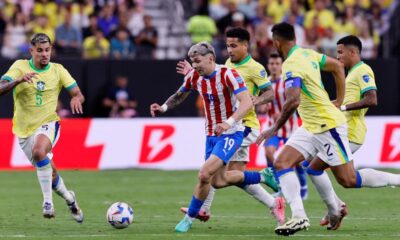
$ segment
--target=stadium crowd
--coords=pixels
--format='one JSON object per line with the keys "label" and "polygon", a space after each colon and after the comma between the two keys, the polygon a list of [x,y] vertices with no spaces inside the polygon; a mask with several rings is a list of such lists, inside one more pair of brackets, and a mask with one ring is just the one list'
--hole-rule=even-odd
{"label": "stadium crowd", "polygon": [[[223,40],[224,31],[231,26],[241,26],[250,31],[252,38],[252,44],[251,53],[254,58],[262,61],[266,59],[272,48],[271,34],[270,30],[273,24],[285,21],[295,26],[297,41],[300,46],[315,49],[333,55],[337,39],[345,35],[352,34],[359,36],[363,45],[363,59],[369,59],[376,58],[379,54],[379,48],[382,35],[388,27],[387,10],[393,0],[199,0],[195,1],[181,0],[190,2],[193,7],[195,14],[189,17],[187,24],[187,30],[193,43],[206,40],[216,47],[218,57],[226,58],[225,44]],[[50,36],[55,44],[54,54],[58,56],[81,56],[86,59],[103,58],[126,59],[149,59],[156,58],[155,51],[157,47],[158,37],[157,26],[153,25],[151,15],[147,15],[143,0],[80,0],[76,1],[60,0],[0,0],[0,44],[2,57],[12,59],[29,56],[28,47],[28,40],[34,33],[43,32]]]}

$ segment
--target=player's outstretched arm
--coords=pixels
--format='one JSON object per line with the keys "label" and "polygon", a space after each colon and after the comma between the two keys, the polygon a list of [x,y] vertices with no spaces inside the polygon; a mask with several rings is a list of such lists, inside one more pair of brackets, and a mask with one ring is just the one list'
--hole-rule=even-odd
{"label": "player's outstretched arm", "polygon": [[247,90],[236,94],[236,97],[240,103],[238,108],[226,122],[221,123],[216,126],[215,133],[217,136],[221,135],[224,131],[228,130],[235,122],[241,120],[249,111],[252,108],[253,104],[249,94]]}
{"label": "player's outstretched arm", "polygon": [[363,108],[374,107],[378,105],[377,95],[377,91],[374,89],[373,89],[364,93],[364,94],[361,100],[350,104],[345,105],[343,109],[343,107],[340,108],[344,111],[348,111],[361,109]]}
{"label": "player's outstretched arm", "polygon": [[[273,127],[267,130],[263,131],[257,139],[255,143],[260,144],[265,140],[267,140],[277,133],[277,132],[293,114],[299,105],[300,103],[300,88],[299,86],[293,87],[287,87],[285,91],[286,100],[285,101],[281,112]],[[288,80],[286,81],[290,81],[292,80]]]}
{"label": "player's outstretched arm", "polygon": [[157,113],[165,113],[167,110],[175,108],[177,106],[185,100],[190,93],[191,92],[183,92],[179,90],[177,92],[169,97],[164,104],[160,106],[159,104],[155,103],[151,104],[150,107],[150,112],[152,117],[155,117]]}
{"label": "player's outstretched arm", "polygon": [[24,82],[31,83],[33,82],[32,78],[33,78],[38,74],[36,73],[28,73],[19,78],[12,81],[0,80],[0,96],[5,94],[12,90],[14,87]]}
{"label": "player's outstretched arm", "polygon": [[343,102],[345,94],[345,76],[344,65],[339,61],[333,58],[327,56],[326,58],[327,58],[324,66],[323,71],[331,72],[333,75],[335,80],[336,88],[336,98],[333,102],[335,106],[339,108]]}
{"label": "player's outstretched arm", "polygon": [[259,96],[256,97],[252,96],[251,95],[252,101],[254,106],[261,104],[265,104],[274,101],[275,95],[272,87],[271,85],[265,88],[260,90]]}
{"label": "player's outstretched arm", "polygon": [[69,93],[71,97],[70,105],[72,113],[73,114],[83,114],[83,109],[82,105],[85,100],[85,99],[79,87],[77,86],[76,86],[69,90]]}

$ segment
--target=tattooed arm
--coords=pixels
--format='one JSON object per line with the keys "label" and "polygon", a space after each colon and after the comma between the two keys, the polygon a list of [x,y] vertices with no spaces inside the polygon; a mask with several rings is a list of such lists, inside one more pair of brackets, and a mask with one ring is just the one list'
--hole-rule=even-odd
{"label": "tattooed arm", "polygon": [[162,113],[166,112],[168,109],[172,109],[174,108],[184,101],[190,93],[190,91],[186,92],[183,92],[179,90],[177,92],[168,98],[164,104],[160,106],[159,104],[155,103],[151,104],[150,108],[150,112],[152,117],[156,117],[155,116],[157,112]]}

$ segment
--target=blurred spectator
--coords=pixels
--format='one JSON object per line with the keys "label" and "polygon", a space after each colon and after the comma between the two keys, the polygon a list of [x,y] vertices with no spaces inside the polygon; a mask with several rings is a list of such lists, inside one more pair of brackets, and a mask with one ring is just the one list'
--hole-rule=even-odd
{"label": "blurred spectator", "polygon": [[137,102],[132,96],[129,92],[128,87],[128,78],[125,76],[118,76],[115,81],[115,85],[109,93],[108,96],[103,99],[103,106],[109,110],[109,116],[115,118],[127,118],[134,117],[138,115],[136,110]]}
{"label": "blurred spectator", "polygon": [[325,36],[320,40],[320,46],[323,53],[331,57],[335,57],[336,55],[336,44],[339,39],[335,37],[335,35],[332,29],[331,28],[327,28],[325,32]]}
{"label": "blurred spectator", "polygon": [[239,11],[245,14],[245,15],[251,22],[256,16],[256,10],[258,6],[258,1],[250,0],[242,0],[244,1],[240,1],[238,5],[238,11]]}
{"label": "blurred spectator", "polygon": [[356,25],[354,21],[354,11],[353,7],[345,7],[345,9],[344,14],[341,14],[336,22],[334,26],[334,32],[340,35],[340,34],[345,35],[357,35],[357,30]]}
{"label": "blurred spectator", "polygon": [[218,20],[227,15],[229,12],[228,8],[229,2],[233,1],[231,0],[221,0],[219,1],[210,1],[209,9],[210,13],[210,17],[216,20]]}
{"label": "blurred spectator", "polygon": [[[53,28],[57,27],[58,23],[57,18],[58,20],[57,12],[58,14],[58,8],[57,4],[53,1],[45,0],[36,0],[34,6],[33,11],[33,15],[37,17],[42,16],[46,16],[47,22],[48,20],[49,27]],[[54,38],[51,38],[52,41],[54,41]]]}
{"label": "blurred spectator", "polygon": [[108,41],[104,36],[103,32],[98,28],[95,32],[95,36],[90,36],[85,39],[83,43],[83,57],[86,59],[103,58],[107,58],[109,54],[110,46],[109,42]]}
{"label": "blurred spectator", "polygon": [[4,40],[1,52],[3,57],[8,58],[14,59],[23,55],[28,52],[28,47],[29,49],[27,38],[27,28],[25,22],[24,17],[22,13],[15,13],[11,20],[7,23],[4,38]]}
{"label": "blurred spectator", "polygon": [[315,16],[318,18],[320,27],[325,29],[333,26],[335,22],[335,20],[334,15],[332,11],[326,9],[325,0],[315,0],[315,4],[314,9],[307,12],[305,16],[304,26],[306,29],[311,27],[313,24],[313,20]]}
{"label": "blurred spectator", "polygon": [[90,14],[94,13],[94,8],[90,0],[83,0],[78,3],[73,4],[71,10],[72,19],[71,22],[72,25],[80,30],[89,26],[89,18]]}
{"label": "blurred spectator", "polygon": [[197,43],[202,41],[206,41],[210,43],[212,42],[213,37],[217,32],[216,26],[214,20],[208,16],[208,5],[204,5],[199,8],[197,15],[192,16],[189,20],[188,25],[188,31],[191,36],[192,42],[193,43]]}
{"label": "blurred spectator", "polygon": [[289,1],[280,0],[276,0],[269,3],[267,7],[267,15],[272,16],[274,20],[275,23],[280,23],[285,15],[285,14],[289,8]]}
{"label": "blurred spectator", "polygon": [[117,27],[119,22],[118,19],[114,14],[114,5],[108,4],[106,5],[105,5],[100,13],[98,20],[98,25],[103,32],[105,37],[109,37],[110,34],[112,30],[113,30]]}
{"label": "blurred spectator", "polygon": [[264,16],[263,21],[259,24],[256,27],[255,34],[255,38],[257,49],[257,56],[253,56],[260,61],[265,62],[267,61],[267,57],[269,54],[272,48],[273,43],[272,40],[271,30],[273,25],[273,18],[270,16]]}
{"label": "blurred spectator", "polygon": [[143,9],[139,4],[135,4],[133,8],[129,11],[129,15],[128,28],[129,29],[132,36],[135,37],[139,34],[140,31],[144,28],[143,13]]}
{"label": "blurred spectator", "polygon": [[33,34],[40,33],[44,33],[48,36],[53,43],[55,40],[55,32],[54,28],[50,25],[48,21],[48,17],[45,15],[40,15],[36,17],[36,21],[32,22],[31,24],[32,32]]}
{"label": "blurred spectator", "polygon": [[71,13],[67,12],[64,17],[64,23],[57,28],[56,31],[56,40],[55,45],[57,52],[57,54],[76,54],[80,51],[81,43],[82,45],[82,40],[81,31],[71,25]]}
{"label": "blurred spectator", "polygon": [[376,57],[377,55],[377,46],[374,41],[373,36],[373,32],[372,25],[366,21],[366,24],[363,25],[360,30],[359,37],[362,44],[361,58],[364,59],[371,59]]}
{"label": "blurred spectator", "polygon": [[[236,1],[230,0],[228,4],[228,14],[227,14],[223,17],[217,21],[217,26],[220,34],[224,34],[226,29],[228,26],[232,26],[233,20],[232,18],[235,13],[240,12],[237,10],[237,6]],[[247,18],[245,16],[245,20],[244,20],[246,24],[249,22]]]}
{"label": "blurred spectator", "polygon": [[294,14],[293,12],[290,12],[288,16],[287,17],[287,22],[292,25],[293,25],[295,32],[296,40],[296,44],[302,47],[303,45],[304,47],[305,39],[305,31],[303,27],[298,23],[299,21],[299,16]]}
{"label": "blurred spectator", "polygon": [[111,45],[110,50],[112,58],[117,59],[130,59],[134,57],[134,46],[130,38],[129,37],[129,32],[125,29],[122,28],[117,30],[115,35],[116,36],[111,39]]}
{"label": "blurred spectator", "polygon": [[153,59],[154,57],[154,51],[156,48],[158,40],[158,32],[156,28],[152,25],[151,17],[147,15],[146,14],[143,18],[144,22],[144,27],[139,33],[135,40],[137,49],[137,58],[142,59]]}
{"label": "blurred spectator", "polygon": [[97,21],[98,23],[98,18],[96,14],[91,14],[89,17],[89,26],[82,29],[83,40],[90,36],[94,36],[96,31],[97,31],[98,27]]}
{"label": "blurred spectator", "polygon": [[325,34],[325,30],[324,28],[320,26],[318,16],[314,16],[313,21],[311,27],[306,29],[306,40],[304,44],[304,47],[310,48],[316,50],[318,50],[319,46],[319,39],[323,38]]}
{"label": "blurred spectator", "polygon": [[[304,17],[303,10],[299,3],[299,0],[291,0],[289,9],[283,19],[283,21],[291,23],[293,26],[292,22],[294,22],[298,25],[302,27],[304,23]],[[293,16],[295,17],[295,21],[289,21],[289,17],[293,17]],[[296,35],[297,37],[297,34]]]}

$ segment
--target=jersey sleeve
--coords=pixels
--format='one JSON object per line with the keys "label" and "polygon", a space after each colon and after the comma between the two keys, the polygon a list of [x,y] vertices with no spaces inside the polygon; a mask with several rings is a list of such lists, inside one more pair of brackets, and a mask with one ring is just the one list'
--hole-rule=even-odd
{"label": "jersey sleeve", "polygon": [[320,70],[324,69],[325,64],[327,59],[327,56],[324,54],[319,53],[315,51],[314,52],[314,53],[316,57],[319,64]]}
{"label": "jersey sleeve", "polygon": [[285,88],[298,87],[302,88],[301,87],[301,86],[303,78],[302,72],[298,71],[299,68],[294,61],[288,61],[290,62],[285,62],[282,67],[283,75],[283,79],[285,82]]}
{"label": "jersey sleeve", "polygon": [[377,89],[374,75],[372,71],[360,71],[358,78],[358,82],[360,87],[361,95],[362,96],[367,92],[371,90],[375,90]]}
{"label": "jersey sleeve", "polygon": [[243,80],[243,79],[236,70],[228,68],[226,72],[224,77],[226,82],[228,86],[234,93],[236,95],[241,92],[247,90],[247,88]]}
{"label": "jersey sleeve", "polygon": [[23,73],[20,66],[21,63],[19,59],[18,61],[15,61],[8,70],[2,77],[1,75],[1,80],[5,80],[10,82],[16,80],[14,79],[20,78],[23,74]]}
{"label": "jersey sleeve", "polygon": [[71,90],[73,88],[77,86],[77,84],[75,80],[65,68],[61,65],[59,65],[59,71],[61,83],[63,87],[67,90]]}
{"label": "jersey sleeve", "polygon": [[195,72],[195,71],[193,68],[184,78],[184,80],[182,86],[180,87],[180,91],[183,92],[187,92],[191,90],[192,90],[193,86],[192,88],[192,80],[194,76]]}
{"label": "jersey sleeve", "polygon": [[271,83],[268,79],[267,77],[267,73],[264,67],[260,66],[259,66],[256,71],[253,72],[253,77],[252,79],[254,83],[257,87],[257,88],[261,90],[271,85]]}

